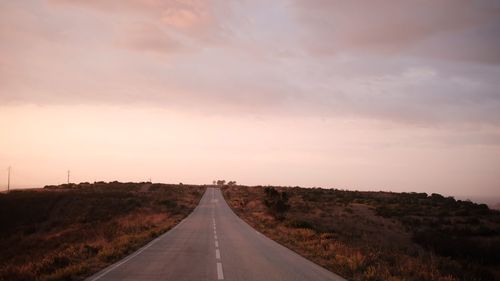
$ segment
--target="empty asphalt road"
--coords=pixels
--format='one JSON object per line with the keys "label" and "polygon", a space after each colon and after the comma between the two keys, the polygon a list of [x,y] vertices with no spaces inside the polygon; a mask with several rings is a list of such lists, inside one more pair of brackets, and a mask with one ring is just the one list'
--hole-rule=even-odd
{"label": "empty asphalt road", "polygon": [[208,188],[195,210],[184,220],[174,228],[126,258],[88,278],[87,280],[112,281],[124,280],[137,281],[170,280],[224,280],[237,281],[312,280],[316,281],[327,280],[345,280],[340,277],[309,261],[290,250],[267,238],[251,227],[234,214],[227,204],[218,188]]}

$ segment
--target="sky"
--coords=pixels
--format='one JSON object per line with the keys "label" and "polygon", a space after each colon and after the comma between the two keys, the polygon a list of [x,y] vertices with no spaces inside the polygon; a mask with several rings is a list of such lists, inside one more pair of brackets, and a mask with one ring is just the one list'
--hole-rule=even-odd
{"label": "sky", "polygon": [[497,196],[500,191],[500,1],[484,0],[384,0],[362,1],[319,0],[233,1],[209,0],[0,0],[0,169],[0,190],[7,187],[7,166],[12,166],[11,181],[12,188],[35,187],[66,182],[66,171],[71,169],[71,181],[143,181],[204,184],[216,179],[234,180],[247,185],[276,185],[368,190],[432,192],[458,196]]}

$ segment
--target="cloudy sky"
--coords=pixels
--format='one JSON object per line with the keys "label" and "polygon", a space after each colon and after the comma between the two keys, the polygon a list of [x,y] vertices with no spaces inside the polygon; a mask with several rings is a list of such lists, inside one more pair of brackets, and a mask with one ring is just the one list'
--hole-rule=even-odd
{"label": "cloudy sky", "polygon": [[64,182],[68,168],[72,171],[72,182],[106,180],[207,183],[219,177],[250,185],[267,184],[332,187],[350,189],[439,192],[444,194],[486,196],[500,194],[500,1],[436,0],[375,0],[371,1],[301,0],[254,1],[140,0],[0,0],[0,145],[1,187],[6,188],[6,167],[12,166],[12,184],[16,187],[40,186]]}

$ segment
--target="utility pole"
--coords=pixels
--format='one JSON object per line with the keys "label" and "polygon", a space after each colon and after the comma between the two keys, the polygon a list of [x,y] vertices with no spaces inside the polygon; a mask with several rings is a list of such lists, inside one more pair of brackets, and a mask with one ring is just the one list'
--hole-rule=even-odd
{"label": "utility pole", "polygon": [[11,166],[9,166],[8,169],[8,177],[7,192],[11,191],[10,190],[10,178],[11,170]]}
{"label": "utility pole", "polygon": [[68,170],[67,173],[67,184],[71,183],[70,182],[70,170]]}

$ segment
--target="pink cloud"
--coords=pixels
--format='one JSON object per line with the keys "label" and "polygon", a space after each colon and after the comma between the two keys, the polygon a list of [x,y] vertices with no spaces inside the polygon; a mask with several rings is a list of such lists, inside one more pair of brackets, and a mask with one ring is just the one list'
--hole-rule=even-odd
{"label": "pink cloud", "polygon": [[181,43],[174,39],[166,32],[156,25],[145,23],[138,23],[128,27],[116,41],[118,46],[121,46],[136,51],[141,51],[165,54],[169,54],[177,52],[184,48]]}
{"label": "pink cloud", "polygon": [[151,22],[181,33],[196,39],[207,40],[216,36],[218,25],[217,19],[213,13],[214,1],[188,0],[168,0],[164,1],[158,0],[126,0],[122,1],[116,0],[105,0],[101,1],[95,0],[88,1],[54,0],[50,0],[50,3],[57,5],[73,6],[77,6],[111,14],[128,14],[145,15],[147,20]]}
{"label": "pink cloud", "polygon": [[[421,1],[401,0],[345,1],[329,0],[325,1],[296,0],[295,16],[305,30],[302,35],[303,42],[311,52],[319,54],[333,54],[341,52],[409,53],[424,54],[433,54],[451,47],[456,54],[452,57],[460,58],[464,52],[463,58],[483,60],[483,57],[494,57],[500,61],[500,53],[491,48],[480,47],[487,45],[499,46],[499,39],[477,41],[483,39],[476,37],[469,40],[466,31],[472,29],[480,29],[496,39],[500,26],[500,5],[494,1],[444,0],[440,1],[426,0]],[[427,42],[433,41],[435,37],[441,38],[453,33],[455,40],[450,38],[437,44]],[[452,45],[447,42],[461,41],[459,45]],[[471,55],[471,49],[476,49],[475,54]]]}
{"label": "pink cloud", "polygon": [[[459,59],[493,61],[499,57],[495,47],[496,37],[488,35],[495,30],[494,9],[486,9],[482,1],[465,7],[455,7],[447,0],[437,3],[427,1],[403,3],[377,0],[368,3],[352,2],[299,2],[295,8],[263,5],[236,5],[227,7],[220,3],[192,1],[16,1],[0,2],[0,52],[5,55],[0,58],[0,100],[5,101],[51,103],[141,102],[216,112],[243,113],[282,112],[286,114],[361,116],[420,123],[430,123],[445,120],[498,123],[498,69],[490,66],[473,66],[452,61]],[[402,73],[415,68],[431,69],[438,75],[422,81],[414,81]],[[271,50],[275,46],[285,46],[285,50],[297,55],[277,57]],[[229,28],[227,37],[218,37],[219,22]],[[470,87],[463,86],[463,77],[471,80]],[[475,33],[488,25],[492,31]],[[169,58],[154,56],[150,54],[167,54]],[[296,41],[297,34],[307,41]],[[436,56],[450,61],[435,60]],[[426,56],[416,58],[407,54]],[[346,56],[335,56],[344,51]],[[229,15],[221,11],[232,11]],[[443,48],[451,44],[454,48]]]}

